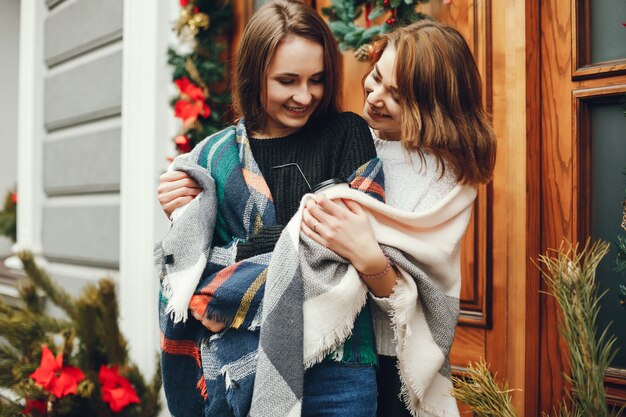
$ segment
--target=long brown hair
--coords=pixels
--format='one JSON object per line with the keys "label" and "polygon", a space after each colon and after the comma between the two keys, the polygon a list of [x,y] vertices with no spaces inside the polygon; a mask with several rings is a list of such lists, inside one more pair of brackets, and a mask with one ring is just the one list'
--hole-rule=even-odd
{"label": "long brown hair", "polygon": [[247,127],[253,130],[263,129],[267,121],[267,115],[263,108],[262,102],[266,89],[266,76],[280,42],[289,35],[296,35],[320,44],[324,51],[324,95],[311,118],[316,118],[325,114],[340,111],[340,102],[342,65],[341,56],[336,42],[329,28],[315,10],[299,2],[284,0],[277,0],[264,5],[254,14],[244,30],[233,73],[233,106],[238,116],[245,118]]}
{"label": "long brown hair", "polygon": [[419,152],[423,158],[423,151],[428,151],[436,157],[443,171],[447,166],[455,171],[460,182],[474,184],[488,182],[492,176],[495,163],[496,141],[490,122],[482,105],[482,86],[479,72],[466,41],[455,28],[433,21],[420,21],[405,27],[398,28],[382,36],[375,45],[372,56],[374,62],[378,61],[387,45],[392,45],[396,50],[395,73],[401,109],[401,137],[405,148]]}

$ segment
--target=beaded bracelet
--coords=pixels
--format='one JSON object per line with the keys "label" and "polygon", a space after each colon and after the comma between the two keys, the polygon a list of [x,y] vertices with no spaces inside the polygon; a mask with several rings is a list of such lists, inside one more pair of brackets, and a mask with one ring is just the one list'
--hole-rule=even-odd
{"label": "beaded bracelet", "polygon": [[359,276],[364,279],[376,279],[381,277],[388,273],[392,266],[390,258],[385,254],[384,254],[387,263],[385,269],[381,272],[376,274],[372,274],[370,275],[359,272],[358,273]]}

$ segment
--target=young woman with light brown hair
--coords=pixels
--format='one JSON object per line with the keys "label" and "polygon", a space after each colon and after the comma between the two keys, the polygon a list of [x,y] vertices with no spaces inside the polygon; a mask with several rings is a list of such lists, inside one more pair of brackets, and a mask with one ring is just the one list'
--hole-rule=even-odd
{"label": "young woman with light brown hair", "polygon": [[[477,184],[488,182],[492,177],[495,162],[496,142],[490,123],[483,108],[480,74],[466,41],[456,29],[434,21],[422,21],[395,30],[382,36],[373,49],[373,69],[364,79],[365,100],[363,116],[370,126],[379,157],[384,163],[386,204],[413,214],[425,213],[455,202],[454,193],[470,195],[464,202],[472,202]],[[449,382],[434,375],[431,382],[419,392],[415,391],[414,370],[418,363],[407,363],[407,357],[401,357],[396,342],[401,324],[392,320],[398,313],[388,297],[372,296],[375,301],[374,320],[380,363],[378,378],[379,401],[378,416],[411,416],[398,398],[401,391],[406,406],[419,416],[459,415],[454,401],[445,390],[435,386],[448,386]],[[309,202],[304,214],[303,232],[316,241],[349,260],[354,266],[367,262],[378,266],[378,271],[389,270],[389,258],[384,254],[374,236],[367,214],[357,203],[346,201],[344,206],[324,198]],[[458,281],[445,296],[456,299],[451,308],[457,310],[460,282],[459,243],[467,222],[449,243],[452,262],[449,273],[442,275],[441,280],[454,279]],[[374,279],[361,275],[367,286],[377,288],[376,294],[391,295],[397,290],[397,275],[385,274]],[[415,263],[426,271],[430,268],[429,260],[415,259]],[[452,338],[439,346],[446,358]],[[472,204],[466,204],[465,214],[468,222]],[[439,373],[450,373],[443,362]],[[400,361],[399,368],[402,379],[398,377],[397,354]]]}
{"label": "young woman with light brown hair", "polygon": [[[173,164],[192,166],[191,171],[209,171],[211,179],[203,190],[181,170],[163,174],[159,188],[159,200],[173,221],[169,234],[161,245],[163,254],[159,261],[164,271],[160,309],[161,343],[164,387],[169,409],[175,416],[246,416],[250,407],[250,398],[256,370],[254,358],[258,345],[258,317],[246,313],[238,320],[242,305],[260,304],[264,286],[250,286],[238,275],[237,262],[272,252],[283,228],[298,209],[302,196],[310,191],[310,186],[331,178],[347,178],[360,166],[375,156],[375,149],[366,123],[356,114],[339,112],[341,69],[340,52],[328,27],[313,9],[296,1],[277,0],[268,3],[257,11],[246,26],[234,66],[233,94],[238,123],[204,140],[189,154],[177,158]],[[377,360],[369,308],[364,308],[355,321],[353,335],[325,360],[304,372],[302,416],[374,416],[376,407],[375,367]],[[177,296],[177,268],[201,237],[198,228],[188,227],[188,232],[171,236],[186,225],[204,224],[200,217],[215,218],[208,222],[210,253],[203,253],[193,266],[202,268],[199,285],[189,295]],[[190,203],[173,214],[174,209],[189,202],[207,200],[208,195],[217,197],[209,213]],[[192,318],[184,322],[188,309]],[[285,317],[285,326],[289,326],[289,317]],[[294,363],[294,369],[304,365]]]}

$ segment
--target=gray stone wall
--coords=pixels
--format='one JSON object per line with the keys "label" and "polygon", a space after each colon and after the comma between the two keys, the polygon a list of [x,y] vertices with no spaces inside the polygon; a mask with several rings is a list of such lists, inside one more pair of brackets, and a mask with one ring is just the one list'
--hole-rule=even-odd
{"label": "gray stone wall", "polygon": [[47,259],[59,263],[117,269],[119,261],[119,214],[122,69],[123,0],[38,0],[46,3],[46,16],[43,30],[45,75],[43,84],[45,137],[43,141],[43,185],[45,196],[42,212],[42,252]]}
{"label": "gray stone wall", "polygon": [[[0,0],[0,55],[2,64],[0,83],[0,199],[4,199],[5,193],[16,185],[17,132],[18,71],[19,55],[19,32],[20,10],[20,0]],[[12,242],[4,237],[0,237],[0,258],[9,255]]]}

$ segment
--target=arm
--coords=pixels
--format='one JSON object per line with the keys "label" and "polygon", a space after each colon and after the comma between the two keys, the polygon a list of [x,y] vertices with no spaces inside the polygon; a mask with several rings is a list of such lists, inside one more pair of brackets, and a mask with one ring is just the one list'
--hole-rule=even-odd
{"label": "arm", "polygon": [[303,213],[302,231],[312,239],[350,261],[357,270],[361,278],[368,287],[371,293],[377,297],[389,297],[396,282],[397,276],[394,268],[390,266],[388,261],[375,238],[368,218],[365,212],[358,203],[348,200],[343,200],[345,206],[320,196],[316,202],[310,199]]}
{"label": "arm", "polygon": [[[193,200],[202,190],[199,184],[187,174],[181,171],[173,171],[162,174],[159,178],[158,195],[158,199],[165,214],[170,217],[172,212],[177,208],[183,206]],[[255,235],[246,241],[238,243],[236,250],[235,262],[272,251],[282,231],[283,225],[272,226],[264,227]],[[224,329],[225,325],[220,322],[211,320],[205,317],[203,313],[196,310],[190,306],[189,310],[194,318],[199,321],[209,330],[213,332],[218,332]]]}

